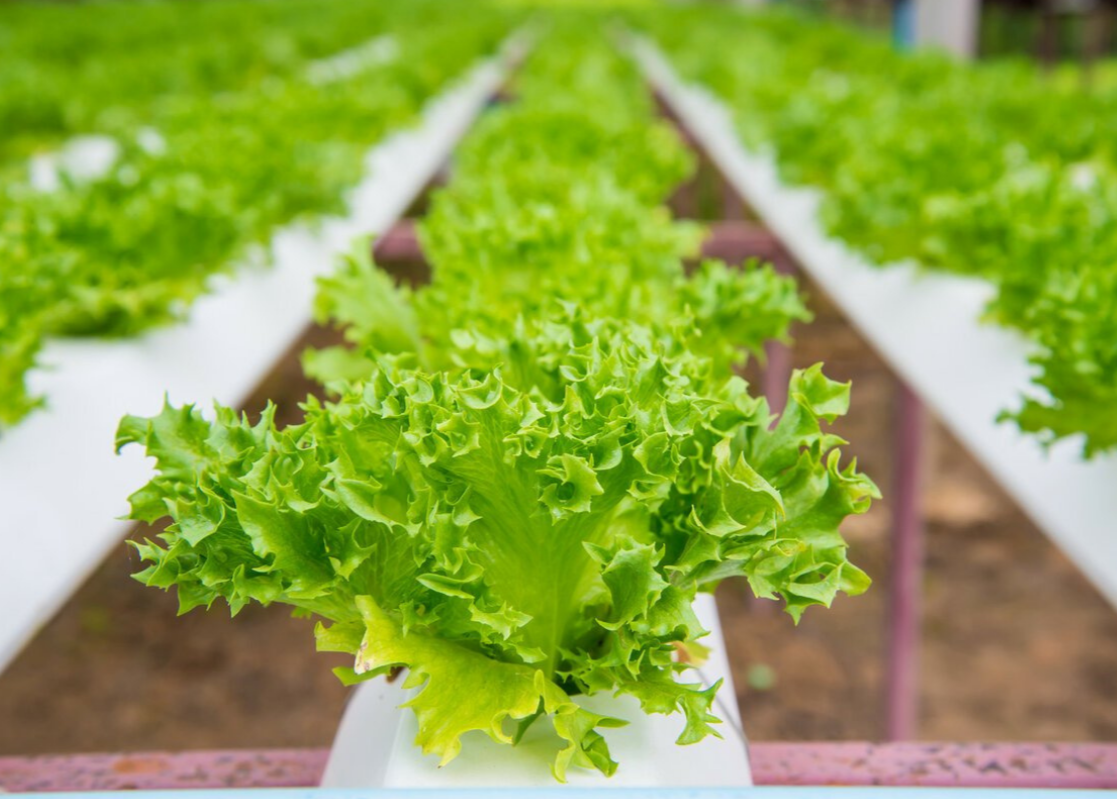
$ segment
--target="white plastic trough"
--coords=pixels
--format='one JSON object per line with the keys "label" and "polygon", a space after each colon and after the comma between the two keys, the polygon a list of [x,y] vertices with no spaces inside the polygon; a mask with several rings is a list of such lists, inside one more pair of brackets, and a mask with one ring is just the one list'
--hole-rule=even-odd
{"label": "white plastic trough", "polygon": [[1017,332],[979,321],[994,288],[985,281],[918,269],[913,263],[876,267],[827,234],[818,218],[819,191],[783,185],[772,153],[746,151],[739,141],[729,110],[704,88],[684,83],[663,56],[648,40],[636,39],[633,50],[647,76],[735,188],[763,218],[805,270],[839,306],[850,321],[1037,524],[1077,565],[1110,603],[1117,607],[1117,456],[1102,457],[1088,463],[1081,458],[1079,439],[1063,440],[1046,451],[1037,439],[995,419],[1000,411],[1017,403],[1020,394],[1037,394],[1029,380],[1036,370],[1028,362],[1031,345]]}
{"label": "white plastic trough", "polygon": [[[545,734],[547,725],[536,723],[517,746],[498,744],[479,731],[464,735],[461,755],[440,769],[437,756],[424,756],[414,742],[418,729],[413,712],[397,708],[409,696],[397,686],[379,678],[358,687],[344,714],[322,780],[322,788],[533,788],[557,786],[550,772],[558,740]],[[596,712],[626,719],[629,726],[602,731],[620,768],[610,779],[595,771],[572,768],[567,771],[568,786],[577,787],[736,787],[752,785],[746,742],[742,729],[714,597],[701,594],[694,608],[704,627],[712,632],[702,642],[713,649],[710,659],[697,674],[684,675],[687,681],[710,685],[723,678],[713,712],[725,722],[718,728],[722,738],[709,737],[696,744],[681,747],[674,742],[684,727],[682,714],[647,716],[631,696],[619,699],[603,695],[579,699],[580,704]]]}
{"label": "white plastic trough", "polygon": [[49,405],[0,437],[0,608],[0,671],[52,615],[113,546],[119,546],[131,525],[118,519],[128,511],[126,497],[150,478],[151,466],[135,446],[118,457],[113,452],[114,431],[123,414],[158,414],[165,393],[172,402],[208,405],[214,400],[231,406],[243,400],[310,324],[315,279],[332,268],[336,255],[348,247],[355,235],[383,233],[401,215],[439,169],[482,107],[501,85],[507,65],[523,44],[513,39],[499,57],[486,61],[428,104],[417,127],[391,135],[367,154],[365,179],[350,193],[348,217],[327,219],[316,228],[303,224],[288,226],[272,238],[273,267],[243,267],[229,277],[214,280],[213,292],[195,302],[186,322],[129,341],[53,341],[43,350],[40,367],[29,376],[31,391],[44,393]]}
{"label": "white plastic trough", "polygon": [[393,35],[385,34],[356,47],[351,48],[335,55],[315,61],[308,65],[307,72],[308,81],[315,85],[324,85],[352,77],[362,72],[393,61],[398,57],[400,50],[399,43]]}

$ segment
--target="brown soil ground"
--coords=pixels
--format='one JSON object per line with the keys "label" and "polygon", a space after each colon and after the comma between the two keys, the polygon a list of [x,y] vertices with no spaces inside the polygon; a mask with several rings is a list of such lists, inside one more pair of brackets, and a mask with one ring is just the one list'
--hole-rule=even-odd
{"label": "brown soil ground", "polygon": [[[250,607],[233,620],[221,609],[177,617],[175,597],[147,589],[128,578],[138,561],[120,545],[0,678],[0,754],[19,754],[329,745],[348,693],[329,672],[339,657],[314,653],[310,621],[292,619],[282,607]],[[939,425],[928,423],[925,496],[927,539],[918,736],[925,740],[1117,740],[1117,614]],[[890,508],[887,498],[846,526],[854,558],[877,582],[862,598],[841,598],[829,612],[813,608],[796,628],[788,617],[759,608],[740,583],[724,584],[718,596],[745,727],[754,740],[880,739],[883,735],[883,658],[888,597]],[[807,284],[817,321],[797,330],[793,358],[798,367],[825,360],[830,376],[854,381],[853,409],[837,428],[852,443],[849,450],[889,496],[895,381],[884,365],[818,291]],[[266,396],[278,400],[290,419],[298,415],[293,405],[308,391],[293,357],[286,360],[245,406],[258,409]]]}

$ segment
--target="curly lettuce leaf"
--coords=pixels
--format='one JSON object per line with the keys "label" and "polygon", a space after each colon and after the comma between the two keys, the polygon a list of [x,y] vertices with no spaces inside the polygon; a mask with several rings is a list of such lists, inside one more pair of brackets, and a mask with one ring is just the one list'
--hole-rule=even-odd
{"label": "curly lettuce leaf", "polygon": [[839,591],[859,593],[868,581],[849,561],[837,527],[846,515],[863,512],[877,489],[851,465],[840,469],[839,440],[821,426],[844,411],[849,391],[814,369],[794,375],[788,409],[774,428],[765,402],[750,397],[743,380],[717,376],[708,359],[690,352],[684,340],[617,320],[583,320],[575,313],[494,345],[496,353],[518,353],[535,367],[527,382],[518,383],[497,365],[431,373],[414,366],[414,356],[377,356],[367,381],[339,387],[337,402],[306,402],[304,423],[279,430],[268,412],[255,426],[225,408],[210,423],[194,409],[168,407],[154,419],[125,418],[117,444],[142,443],[158,463],[158,476],[131,498],[135,519],[172,518],[160,541],[136,546],[149,567],[136,576],[149,585],[177,589],[183,611],[224,598],[235,613],[249,601],[281,602],[324,618],[319,647],[350,652],[355,657],[351,679],[405,665],[422,689],[411,705],[420,717],[420,744],[447,762],[457,754],[462,733],[479,728],[502,743],[515,737],[504,725],[544,715],[567,745],[554,756],[557,777],[571,764],[613,770],[602,729],[617,722],[580,711],[573,697],[605,691],[634,695],[647,712],[684,714],[680,743],[692,743],[713,732],[712,690],[680,679],[690,666],[676,655],[705,635],[689,606],[696,594],[730,575],[746,576],[764,595],[781,595],[795,619],[810,604],[828,605]]}

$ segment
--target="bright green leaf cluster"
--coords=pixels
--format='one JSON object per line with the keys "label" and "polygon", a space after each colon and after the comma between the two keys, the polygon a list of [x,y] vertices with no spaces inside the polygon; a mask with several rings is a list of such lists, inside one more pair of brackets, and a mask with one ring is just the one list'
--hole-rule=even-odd
{"label": "bright green leaf cluster", "polygon": [[262,80],[297,76],[309,61],[358,45],[388,28],[393,18],[380,3],[358,0],[349,3],[288,0],[281,3],[260,3],[253,0],[227,0],[187,3],[137,3],[114,1],[63,6],[21,1],[6,3],[0,21],[0,145],[0,164],[13,165],[43,149],[61,147],[67,138],[96,132],[125,137],[151,122],[151,118],[168,99],[250,89]]}
{"label": "bright green leaf cluster", "polygon": [[169,408],[153,419],[126,418],[117,444],[140,443],[158,460],[159,476],[132,497],[133,517],[152,522],[170,514],[163,547],[148,543],[138,549],[152,564],[138,577],[150,585],[177,589],[183,611],[224,598],[235,612],[250,601],[283,602],[331,621],[319,630],[319,646],[356,655],[354,679],[407,665],[413,684],[427,684],[411,703],[420,719],[420,745],[447,761],[458,752],[461,734],[476,729],[508,741],[502,722],[547,715],[569,745],[558,754],[554,771],[561,780],[568,764],[614,770],[598,728],[619,723],[581,711],[570,697],[605,690],[634,695],[648,712],[683,712],[687,720],[681,744],[710,734],[712,692],[672,678],[685,668],[673,655],[704,634],[689,607],[697,591],[729,576],[744,575],[761,596],[783,595],[793,616],[812,604],[829,605],[837,592],[860,593],[869,580],[847,561],[838,525],[845,516],[865,510],[876,488],[852,466],[840,470],[836,438],[819,427],[845,411],[849,390],[811,369],[793,377],[790,404],[774,427],[765,401],[752,398],[740,378],[715,379],[711,362],[690,352],[684,341],[627,322],[583,320],[576,315],[541,325],[507,341],[504,360],[531,363],[530,377],[513,367],[432,373],[414,367],[414,356],[378,356],[366,381],[345,388],[335,403],[307,402],[305,422],[279,431],[268,412],[256,426],[223,407],[212,424],[191,407]]}

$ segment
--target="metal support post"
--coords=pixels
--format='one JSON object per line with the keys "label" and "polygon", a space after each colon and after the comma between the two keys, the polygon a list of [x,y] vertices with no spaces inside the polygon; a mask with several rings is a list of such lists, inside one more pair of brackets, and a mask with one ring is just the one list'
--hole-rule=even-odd
{"label": "metal support post", "polygon": [[920,626],[920,604],[924,551],[924,530],[920,497],[922,478],[925,413],[921,401],[907,385],[901,383],[898,388],[893,493],[894,504],[891,588],[888,622],[888,641],[886,699],[886,733],[889,740],[908,740],[915,735],[918,716],[918,661]]}

